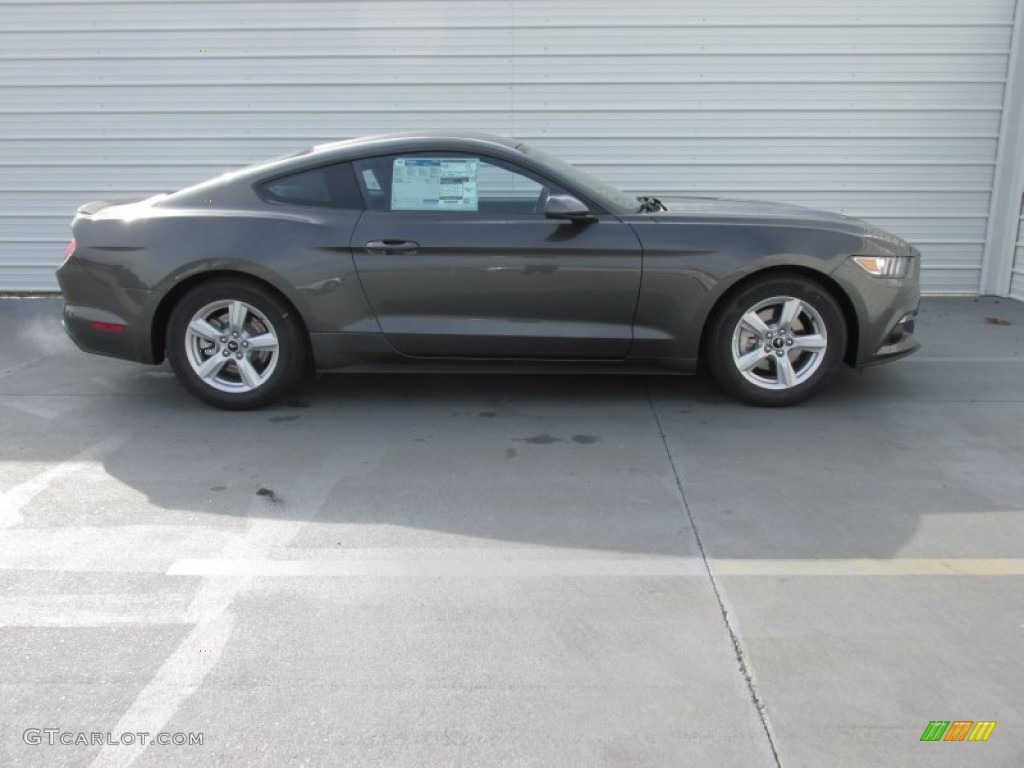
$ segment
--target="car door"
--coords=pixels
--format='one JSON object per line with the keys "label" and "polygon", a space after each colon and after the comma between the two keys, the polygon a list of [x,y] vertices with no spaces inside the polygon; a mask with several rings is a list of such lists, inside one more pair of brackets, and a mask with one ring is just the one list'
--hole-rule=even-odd
{"label": "car door", "polygon": [[357,270],[367,297],[390,344],[407,355],[488,358],[619,359],[628,355],[641,275],[641,245],[630,227],[610,214],[598,213],[588,222],[547,219],[542,211],[548,194],[565,192],[532,173],[498,158],[447,152],[387,155],[354,162],[368,208],[356,226],[351,244]]}

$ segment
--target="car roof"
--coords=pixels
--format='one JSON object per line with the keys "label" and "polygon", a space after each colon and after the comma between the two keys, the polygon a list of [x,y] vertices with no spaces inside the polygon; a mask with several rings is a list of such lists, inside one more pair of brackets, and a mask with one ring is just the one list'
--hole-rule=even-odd
{"label": "car roof", "polygon": [[328,162],[368,156],[379,153],[410,152],[435,150],[450,151],[486,151],[507,157],[524,146],[524,141],[482,132],[471,132],[457,133],[441,131],[419,131],[372,135],[322,143],[306,149],[260,162],[218,177],[219,181],[226,182],[284,172],[293,169],[299,170]]}
{"label": "car roof", "polygon": [[312,148],[312,153],[345,149],[368,148],[378,144],[403,143],[416,143],[416,140],[439,141],[446,143],[459,142],[494,144],[511,149],[517,148],[523,143],[516,139],[483,132],[470,132],[456,133],[445,131],[410,131],[404,132],[371,135],[318,144]]}
{"label": "car roof", "polygon": [[525,143],[512,138],[482,132],[410,131],[398,133],[377,134],[318,144],[312,147],[236,169],[168,194],[164,203],[172,204],[214,187],[223,187],[237,184],[249,185],[252,181],[292,172],[297,172],[335,161],[370,156],[377,153],[410,152],[429,150],[480,151],[488,149],[495,154],[509,156]]}

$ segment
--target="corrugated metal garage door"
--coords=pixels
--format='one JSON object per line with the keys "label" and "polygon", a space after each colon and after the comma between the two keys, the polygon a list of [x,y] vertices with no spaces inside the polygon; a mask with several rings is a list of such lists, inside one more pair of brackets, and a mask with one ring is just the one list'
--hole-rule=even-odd
{"label": "corrugated metal garage door", "polygon": [[930,291],[974,292],[978,289],[1015,0],[700,0],[629,3],[619,0],[415,1],[374,0],[367,2],[4,2],[0,8],[0,289],[54,289],[52,270],[61,257],[72,209],[84,200],[173,189],[234,166],[316,142],[371,132],[425,128],[486,130],[528,138],[632,191],[667,195],[683,193],[775,199],[834,209],[868,218],[918,243],[925,254],[924,285]]}

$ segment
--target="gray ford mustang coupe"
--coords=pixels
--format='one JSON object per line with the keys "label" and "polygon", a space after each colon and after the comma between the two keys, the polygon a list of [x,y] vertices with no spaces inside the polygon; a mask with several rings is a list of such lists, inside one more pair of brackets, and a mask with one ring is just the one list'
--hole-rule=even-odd
{"label": "gray ford mustang coupe", "polygon": [[76,212],[70,244],[57,276],[65,298],[64,327],[82,350],[154,365],[167,359],[184,386],[202,400],[228,410],[260,407],[287,394],[309,370],[446,369],[507,372],[537,369],[694,372],[702,362],[725,390],[748,403],[767,406],[793,405],[817,392],[839,365],[864,366],[904,356],[919,347],[912,336],[919,298],[919,252],[905,241],[854,218],[787,205],[706,198],[631,197],[526,143],[488,135],[419,133],[378,136],[327,144],[230,173],[179,191],[138,200],[87,203]]}

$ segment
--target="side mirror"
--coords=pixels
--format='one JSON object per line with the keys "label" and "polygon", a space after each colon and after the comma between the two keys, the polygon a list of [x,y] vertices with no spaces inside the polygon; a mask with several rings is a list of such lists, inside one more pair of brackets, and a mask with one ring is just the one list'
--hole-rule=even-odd
{"label": "side mirror", "polygon": [[570,195],[550,195],[545,202],[544,213],[547,218],[572,220],[577,221],[591,221],[596,220],[594,216],[583,202]]}

